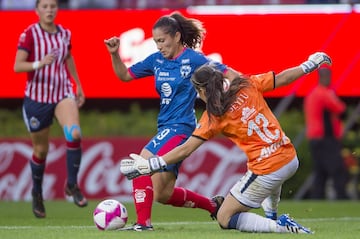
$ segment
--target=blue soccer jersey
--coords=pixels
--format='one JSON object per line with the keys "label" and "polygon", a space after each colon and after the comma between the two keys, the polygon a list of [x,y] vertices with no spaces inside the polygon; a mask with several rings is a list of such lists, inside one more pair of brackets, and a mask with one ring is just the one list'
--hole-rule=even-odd
{"label": "blue soccer jersey", "polygon": [[[185,48],[183,52],[179,56],[174,59],[165,59],[160,52],[154,53],[142,61],[135,64],[128,69],[135,79],[154,75],[155,79],[156,89],[160,97],[160,111],[158,117],[158,128],[168,125],[179,124],[187,125],[194,129],[196,125],[196,118],[194,112],[194,104],[196,99],[197,93],[190,80],[192,75],[196,69],[204,64],[211,62],[211,60],[201,53],[189,48]],[[216,64],[218,69],[223,72],[228,68],[224,65],[219,63],[213,63]]]}

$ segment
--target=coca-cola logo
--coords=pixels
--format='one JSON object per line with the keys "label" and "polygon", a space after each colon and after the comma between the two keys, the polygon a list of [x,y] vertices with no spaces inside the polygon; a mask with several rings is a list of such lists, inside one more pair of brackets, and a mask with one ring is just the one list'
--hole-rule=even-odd
{"label": "coca-cola logo", "polygon": [[[119,137],[110,139],[84,139],[82,143],[83,153],[78,179],[79,184],[86,196],[93,199],[112,197],[124,201],[132,201],[132,183],[121,174],[119,168],[119,161],[133,152],[139,152],[149,139],[145,138],[128,139]],[[207,196],[212,196],[218,194],[226,195],[231,187],[246,171],[246,156],[242,151],[227,140],[216,140],[205,143],[183,162],[176,185],[192,190]],[[0,141],[0,200],[30,200],[32,187],[31,172],[28,160],[32,157],[32,149],[31,142],[26,140],[1,140]],[[67,177],[66,170],[66,145],[63,140],[57,139],[50,143],[50,147],[46,162],[46,169],[43,184],[43,195],[45,199],[55,199],[64,198],[64,186]]]}

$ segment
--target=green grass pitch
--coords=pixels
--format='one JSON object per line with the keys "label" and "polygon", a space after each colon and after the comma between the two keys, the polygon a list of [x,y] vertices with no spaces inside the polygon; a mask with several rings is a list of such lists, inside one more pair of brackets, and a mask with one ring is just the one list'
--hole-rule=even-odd
{"label": "green grass pitch", "polygon": [[[66,201],[46,201],[47,219],[38,219],[33,216],[31,210],[31,202],[16,202],[0,201],[0,239],[21,239],[54,238],[77,239],[84,238],[88,239],[95,238],[136,239],[140,238],[153,239],[175,239],[179,238],[194,239],[217,239],[221,238],[232,239],[246,238],[250,239],[255,238],[259,239],[266,238],[303,238],[326,239],[330,238],[343,239],[351,239],[360,238],[360,201],[292,201],[288,200],[280,203],[279,213],[288,213],[300,223],[316,232],[312,235],[279,234],[271,233],[264,234],[256,233],[244,233],[234,230],[221,230],[215,221],[211,220],[208,213],[200,209],[178,208],[158,204],[154,204],[153,217],[152,221],[155,231],[151,232],[111,231],[99,231],[93,223],[92,212],[99,201],[91,201],[86,208],[78,208],[73,204]],[[132,224],[135,219],[134,206],[130,203],[126,204],[129,214],[128,226]],[[252,211],[261,214],[261,209]]]}

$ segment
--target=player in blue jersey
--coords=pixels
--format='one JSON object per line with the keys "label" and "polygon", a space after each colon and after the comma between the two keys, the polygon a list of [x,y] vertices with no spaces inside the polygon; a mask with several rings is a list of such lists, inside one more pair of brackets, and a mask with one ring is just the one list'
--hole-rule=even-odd
{"label": "player in blue jersey", "polygon": [[[157,20],[152,29],[152,34],[158,50],[143,60],[127,68],[120,58],[119,51],[120,41],[118,37],[113,37],[104,41],[111,56],[112,66],[117,77],[123,81],[128,81],[154,75],[156,83],[156,89],[160,97],[160,111],[158,117],[158,129],[157,133],[142,150],[140,154],[143,158],[148,158],[152,155],[162,155],[186,141],[196,127],[196,118],[194,110],[194,105],[197,93],[190,80],[191,76],[197,68],[205,64],[213,64],[230,80],[234,79],[239,73],[220,63],[213,62],[203,54],[195,50],[202,42],[205,31],[201,22],[196,19],[183,17],[180,13],[176,12],[170,15],[163,16]],[[211,199],[186,189],[174,186],[182,162],[168,166],[162,172],[149,176],[143,176],[133,180],[133,194],[137,218],[137,222],[128,229],[138,231],[153,230],[151,223],[151,213],[153,200],[165,204],[181,207],[201,208],[207,210],[214,219],[224,197],[216,196]]]}

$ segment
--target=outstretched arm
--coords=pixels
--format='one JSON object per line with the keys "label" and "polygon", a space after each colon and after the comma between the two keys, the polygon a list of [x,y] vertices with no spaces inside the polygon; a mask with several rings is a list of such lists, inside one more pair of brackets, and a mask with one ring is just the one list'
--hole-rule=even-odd
{"label": "outstretched arm", "polygon": [[289,68],[281,72],[275,76],[275,88],[281,87],[289,84],[306,74],[308,74],[319,68],[322,64],[327,64],[331,65],[332,62],[330,57],[325,53],[321,52],[317,52],[309,56],[308,60],[302,63],[300,66]]}
{"label": "outstretched arm", "polygon": [[202,144],[206,141],[199,138],[192,136],[185,142],[185,143],[175,148],[164,155],[162,157],[164,161],[168,164],[173,164],[178,162],[184,159],[189,156],[193,152]]}
{"label": "outstretched arm", "polygon": [[120,165],[120,169],[121,173],[125,175],[128,179],[132,179],[138,177],[142,175],[148,175],[163,169],[169,164],[173,164],[178,162],[184,159],[190,155],[194,151],[205,141],[203,140],[192,136],[183,144],[175,148],[161,157],[161,156],[154,155],[147,160],[143,158],[137,154],[130,154],[131,159],[122,159]]}
{"label": "outstretched arm", "polygon": [[287,85],[291,83],[304,75],[306,75],[305,74],[300,66],[296,67],[289,68],[275,75],[275,88],[276,88]]}

